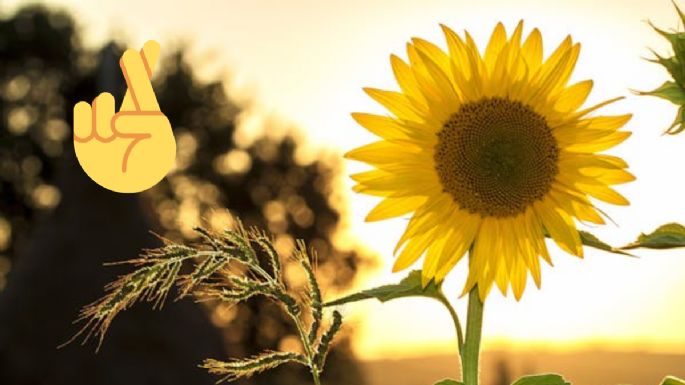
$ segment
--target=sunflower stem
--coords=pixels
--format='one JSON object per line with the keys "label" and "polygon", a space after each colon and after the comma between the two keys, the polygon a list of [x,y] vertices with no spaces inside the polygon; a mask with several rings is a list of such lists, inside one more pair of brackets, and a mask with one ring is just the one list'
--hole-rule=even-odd
{"label": "sunflower stem", "polygon": [[450,314],[454,325],[457,336],[458,342],[458,349],[460,357],[463,359],[462,355],[464,347],[464,340],[462,328],[460,320],[456,311],[447,298],[446,298],[441,291],[438,299],[446,308]]}
{"label": "sunflower stem", "polygon": [[310,344],[308,336],[302,323],[296,315],[291,318],[293,319],[303,345],[309,366],[313,381],[315,385],[321,385],[320,374],[320,369],[317,365],[315,361],[315,355],[314,348]]}
{"label": "sunflower stem", "polygon": [[480,298],[477,285],[469,292],[468,311],[467,316],[466,335],[464,345],[462,352],[462,373],[464,385],[478,385],[479,379],[479,365],[480,343],[482,330],[483,310],[484,305]]}

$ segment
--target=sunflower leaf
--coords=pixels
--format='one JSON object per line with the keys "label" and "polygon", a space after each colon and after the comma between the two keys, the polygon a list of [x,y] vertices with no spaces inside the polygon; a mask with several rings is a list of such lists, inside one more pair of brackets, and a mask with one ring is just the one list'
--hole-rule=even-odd
{"label": "sunflower leaf", "polygon": [[618,248],[612,246],[602,241],[595,235],[587,231],[579,230],[581,241],[583,245],[605,251],[617,254],[620,254],[628,256],[632,256],[632,255]]}
{"label": "sunflower leaf", "polygon": [[464,385],[463,383],[452,379],[444,379],[432,384],[435,385]]}
{"label": "sunflower leaf", "polygon": [[621,248],[623,249],[647,248],[656,249],[668,249],[672,248],[685,247],[685,226],[677,223],[670,223],[661,226],[649,234],[641,233],[637,240]]}
{"label": "sunflower leaf", "polygon": [[524,376],[515,381],[512,385],[571,385],[563,377],[557,374],[542,374],[538,375],[534,375]]}
{"label": "sunflower leaf", "polygon": [[665,377],[661,384],[662,385],[685,385],[685,380],[672,376],[668,376],[666,377]]}
{"label": "sunflower leaf", "polygon": [[324,306],[336,306],[348,303],[374,298],[382,302],[389,301],[395,299],[416,296],[420,296],[439,299],[441,298],[440,285],[437,285],[434,280],[424,287],[421,280],[421,270],[412,271],[398,283],[385,285],[351,294],[347,296],[325,303]]}

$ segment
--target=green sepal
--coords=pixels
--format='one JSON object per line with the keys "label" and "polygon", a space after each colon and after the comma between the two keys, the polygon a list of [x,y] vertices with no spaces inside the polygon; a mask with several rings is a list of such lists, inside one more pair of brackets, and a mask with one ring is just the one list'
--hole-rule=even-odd
{"label": "green sepal", "polygon": [[649,248],[654,249],[665,249],[685,247],[685,226],[677,223],[670,223],[661,226],[649,234],[641,233],[637,240],[623,247],[622,249]]}
{"label": "green sepal", "polygon": [[531,375],[522,377],[515,381],[512,385],[572,385],[563,378],[563,377],[557,374],[541,374],[539,375]]}
{"label": "green sepal", "polygon": [[325,303],[324,306],[336,306],[348,303],[374,298],[382,302],[384,302],[399,298],[418,296],[433,298],[438,299],[442,298],[440,291],[440,285],[436,284],[433,279],[423,288],[420,270],[414,270],[398,283],[385,285],[351,294],[347,296]]}
{"label": "green sepal", "polygon": [[[659,97],[669,101],[676,105],[680,106],[673,122],[669,128],[665,130],[664,134],[673,135],[678,134],[684,130],[685,130],[685,125],[682,124],[685,122],[685,90],[683,87],[672,81],[666,81],[657,89],[647,92],[638,92],[639,95],[645,95]],[[679,67],[682,67],[678,64]]]}
{"label": "green sepal", "polygon": [[683,124],[685,121],[685,107],[681,105],[678,111],[673,123],[664,133],[670,135],[674,135],[678,134],[684,130],[685,130],[685,125]]}
{"label": "green sepal", "polygon": [[666,81],[659,87],[651,91],[647,92],[640,92],[641,95],[647,95],[659,97],[670,101],[675,104],[680,105],[685,104],[685,90],[681,86],[676,83],[672,81]]}
{"label": "green sepal", "polygon": [[651,51],[655,58],[648,61],[652,62],[663,66],[666,70],[672,77],[675,82],[676,83],[682,86],[685,79],[685,74],[683,74],[683,69],[678,58],[679,53],[675,53],[676,56],[668,57],[668,58],[660,56],[656,52]]}

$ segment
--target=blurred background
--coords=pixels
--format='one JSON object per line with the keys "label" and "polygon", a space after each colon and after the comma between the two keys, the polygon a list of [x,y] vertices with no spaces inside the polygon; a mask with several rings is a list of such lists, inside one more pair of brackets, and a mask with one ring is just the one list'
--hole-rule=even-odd
{"label": "blurred background", "polygon": [[[317,271],[328,298],[402,278],[390,273],[392,249],[407,219],[368,224],[362,220],[376,199],[351,194],[346,175],[365,166],[342,162],[341,153],[373,139],[348,117],[351,111],[383,112],[363,95],[361,86],[395,89],[388,61],[389,53],[403,54],[404,42],[417,35],[442,44],[438,23],[472,31],[481,47],[499,19],[510,29],[521,19],[543,31],[546,54],[569,33],[584,45],[574,79],[596,79],[590,103],[625,94],[627,100],[607,108],[608,113],[634,112],[633,137],[614,152],[628,160],[639,180],[620,190],[633,202],[629,208],[607,208],[617,224],[591,230],[613,244],[623,244],[667,221],[685,222],[685,206],[679,204],[685,185],[678,180],[678,165],[683,158],[683,137],[661,137],[676,111],[668,102],[632,96],[629,89],[651,90],[667,79],[664,71],[640,58],[651,55],[647,47],[668,54],[668,46],[645,23],[648,19],[665,28],[680,26],[669,1],[520,1],[341,2],[293,1],[96,2],[67,0],[41,3],[0,2],[0,355],[0,384],[210,384],[216,380],[195,366],[205,358],[245,357],[266,349],[287,349],[298,343],[289,324],[270,303],[257,301],[241,307],[205,307],[185,300],[156,311],[139,305],[117,317],[98,355],[93,344],[55,349],[78,329],[72,324],[81,306],[101,296],[103,285],[127,270],[101,264],[135,257],[142,248],[159,245],[152,232],[174,240],[192,243],[196,224],[220,230],[240,218],[247,224],[261,226],[275,234],[279,251],[289,254],[297,237],[306,240],[320,255]],[[582,262],[554,248],[555,266],[543,272],[543,290],[529,289],[520,303],[495,293],[486,304],[483,378],[486,384],[508,384],[523,373],[560,372],[576,384],[656,384],[666,374],[685,375],[685,256],[682,251],[640,252],[640,260],[590,251]],[[153,38],[161,43],[163,57],[153,82],[162,109],[172,122],[178,146],[177,167],[158,185],[142,194],[124,195],[109,192],[87,179],[74,157],[71,128],[72,105],[108,90],[121,100],[125,88],[117,62],[122,51]],[[326,367],[326,384],[416,385],[459,375],[451,320],[436,303],[407,299],[388,304],[354,304],[343,309],[348,323]],[[295,367],[285,367],[245,380],[245,384],[308,384],[306,373]],[[463,265],[446,281],[446,289],[463,315],[466,301],[457,298],[465,273]]]}

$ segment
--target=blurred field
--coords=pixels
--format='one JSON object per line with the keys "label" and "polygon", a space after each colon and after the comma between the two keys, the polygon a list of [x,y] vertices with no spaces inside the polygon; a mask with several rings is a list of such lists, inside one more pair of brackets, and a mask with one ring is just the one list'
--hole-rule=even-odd
{"label": "blurred field", "polygon": [[[552,372],[562,373],[573,385],[608,385],[621,384],[644,385],[658,385],[666,374],[685,377],[685,354],[618,353],[614,352],[588,351],[569,353],[526,352],[486,352],[483,356],[483,368],[482,377],[483,385],[492,385],[509,384],[522,375],[526,374]],[[370,384],[377,385],[427,385],[444,378],[452,376],[458,371],[458,364],[452,356],[436,356],[436,357],[395,360],[380,360],[368,361],[363,365]]]}

